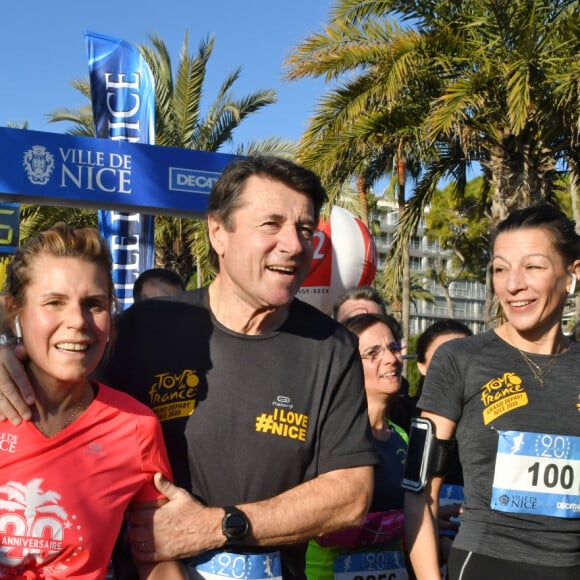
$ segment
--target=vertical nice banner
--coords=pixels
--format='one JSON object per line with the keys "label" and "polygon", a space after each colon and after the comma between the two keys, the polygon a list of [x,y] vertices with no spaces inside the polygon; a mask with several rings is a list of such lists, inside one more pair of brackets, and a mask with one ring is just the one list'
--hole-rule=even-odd
{"label": "vertical nice banner", "polygon": [[[114,140],[155,144],[155,106],[154,83],[149,67],[138,50],[123,40],[105,35],[86,31],[85,36],[88,55],[93,115],[98,137]],[[150,215],[98,210],[99,232],[109,243],[113,260],[113,279],[117,297],[123,309],[133,304],[133,284],[140,273],[154,266],[154,217]]]}

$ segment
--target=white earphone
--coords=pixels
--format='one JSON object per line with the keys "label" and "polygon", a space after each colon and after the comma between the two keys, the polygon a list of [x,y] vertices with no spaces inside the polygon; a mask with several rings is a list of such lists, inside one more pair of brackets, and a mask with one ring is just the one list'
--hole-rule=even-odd
{"label": "white earphone", "polygon": [[14,319],[14,323],[17,341],[17,343],[21,343],[23,338],[22,334],[22,330],[19,319],[19,315],[16,315]]}
{"label": "white earphone", "polygon": [[571,285],[568,294],[570,295],[568,296],[573,296],[575,293],[577,278],[575,274],[573,273],[571,274],[572,280]]}

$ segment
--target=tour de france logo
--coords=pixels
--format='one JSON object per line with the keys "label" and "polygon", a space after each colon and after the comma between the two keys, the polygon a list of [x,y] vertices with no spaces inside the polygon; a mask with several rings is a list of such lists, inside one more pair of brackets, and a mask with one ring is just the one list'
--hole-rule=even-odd
{"label": "tour de france logo", "polygon": [[29,181],[36,185],[47,185],[55,166],[54,157],[44,146],[38,145],[34,145],[32,148],[25,152],[23,162]]}

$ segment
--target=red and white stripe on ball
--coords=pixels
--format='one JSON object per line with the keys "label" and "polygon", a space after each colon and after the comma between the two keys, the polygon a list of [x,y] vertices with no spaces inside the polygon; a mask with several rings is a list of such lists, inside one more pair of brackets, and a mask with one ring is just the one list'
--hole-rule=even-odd
{"label": "red and white stripe on ball", "polygon": [[354,287],[372,284],[377,270],[377,252],[373,238],[365,224],[358,218],[344,208],[333,206],[330,213],[330,220],[321,220],[313,241],[314,255],[309,273],[298,294],[299,298],[329,314],[334,303],[345,291]]}

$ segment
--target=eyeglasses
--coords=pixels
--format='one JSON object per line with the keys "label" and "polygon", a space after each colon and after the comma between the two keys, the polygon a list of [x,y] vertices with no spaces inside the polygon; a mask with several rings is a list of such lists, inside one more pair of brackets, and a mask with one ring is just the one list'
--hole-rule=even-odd
{"label": "eyeglasses", "polygon": [[370,360],[371,362],[375,362],[378,358],[383,356],[387,349],[395,356],[401,356],[402,347],[401,343],[397,342],[393,342],[385,346],[383,345],[376,345],[368,349],[360,355],[362,359]]}

